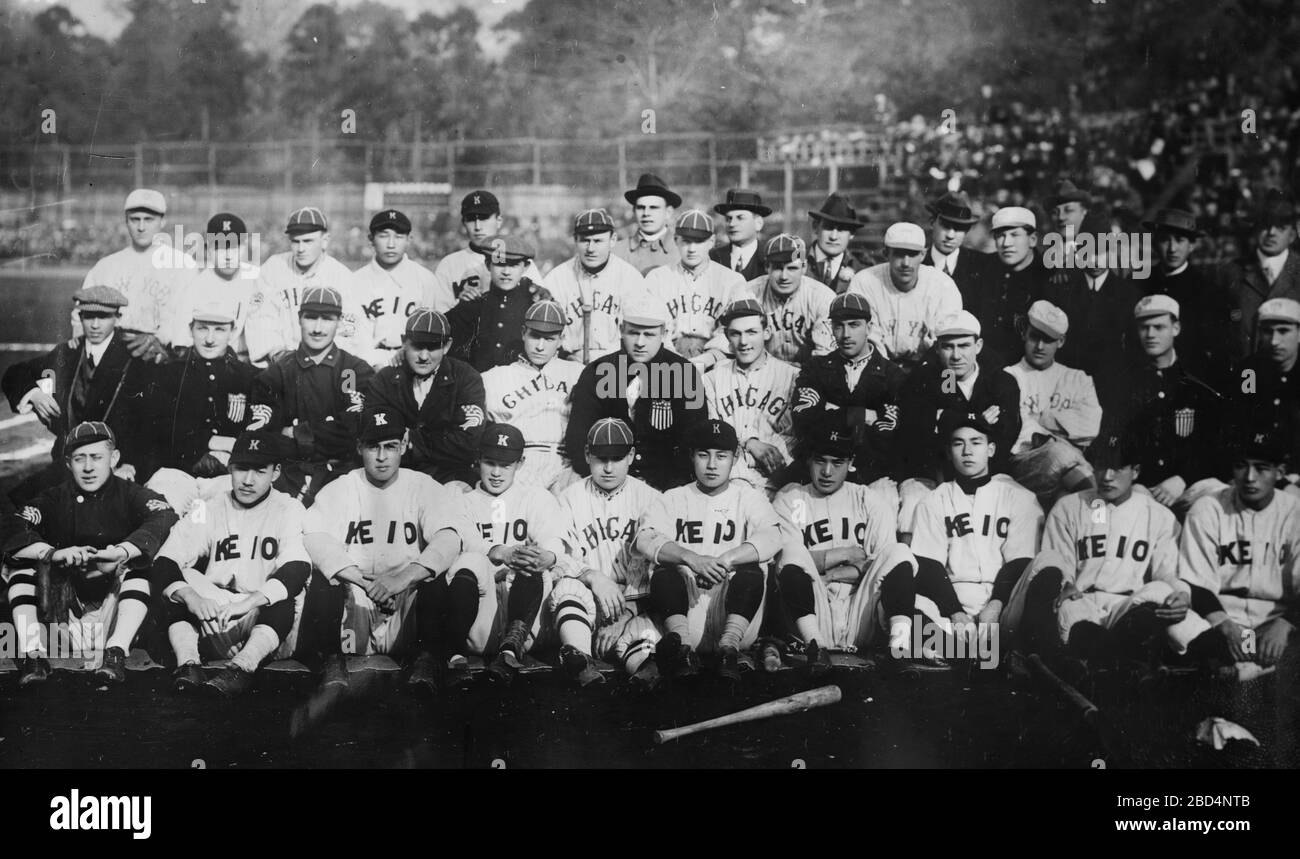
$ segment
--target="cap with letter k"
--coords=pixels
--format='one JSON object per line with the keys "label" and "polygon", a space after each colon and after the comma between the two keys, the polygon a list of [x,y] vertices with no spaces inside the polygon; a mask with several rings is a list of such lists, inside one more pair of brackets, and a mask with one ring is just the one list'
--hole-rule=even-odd
{"label": "cap with letter k", "polygon": [[519,429],[510,424],[494,423],[485,428],[480,438],[479,449],[480,458],[507,464],[517,462],[522,458],[525,445],[523,434]]}
{"label": "cap with letter k", "polygon": [[359,441],[364,444],[371,444],[384,441],[400,439],[404,437],[407,429],[406,421],[400,411],[391,408],[375,406],[363,410],[359,434]]}

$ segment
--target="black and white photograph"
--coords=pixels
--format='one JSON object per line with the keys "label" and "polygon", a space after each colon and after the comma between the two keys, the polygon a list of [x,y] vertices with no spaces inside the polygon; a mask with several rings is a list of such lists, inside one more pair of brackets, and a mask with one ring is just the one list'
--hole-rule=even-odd
{"label": "black and white photograph", "polygon": [[[1077,770],[1080,785],[1107,770],[1219,771],[1216,791],[1111,789],[1089,825],[1214,833],[1250,830],[1259,795],[1224,775],[1300,767],[1300,257],[1291,259],[1300,226],[1300,13],[1285,0],[0,0],[0,769],[21,770]],[[65,778],[47,810],[50,830],[121,828],[148,839],[147,807],[114,807]]]}

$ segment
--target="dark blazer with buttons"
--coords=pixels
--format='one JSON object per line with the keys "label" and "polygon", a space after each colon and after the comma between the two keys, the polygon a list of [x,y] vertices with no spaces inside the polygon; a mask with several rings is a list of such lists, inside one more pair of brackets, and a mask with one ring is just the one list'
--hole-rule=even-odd
{"label": "dark blazer with buttons", "polygon": [[[793,418],[797,437],[806,439],[826,420],[843,420],[854,433],[857,450],[854,475],[864,483],[893,473],[895,469],[895,434],[899,411],[899,399],[907,374],[895,364],[883,358],[874,351],[854,388],[848,387],[845,369],[849,360],[836,352],[823,356],[816,356],[807,361],[797,379]],[[876,421],[866,422],[865,410],[876,412]]]}
{"label": "dark blazer with buttons", "polygon": [[526,312],[534,301],[531,281],[526,278],[513,289],[504,292],[494,286],[473,300],[460,302],[447,312],[453,342],[451,355],[469,364],[480,374],[493,367],[511,364],[522,352],[521,332]]}
{"label": "dark blazer with buttons", "polygon": [[[969,309],[982,286],[993,275],[1000,272],[1003,267],[996,255],[981,252],[969,247],[961,247],[956,267],[950,276],[956,284],[961,294],[964,308]],[[921,264],[934,266],[931,248],[927,248]]]}
{"label": "dark blazer with buttons", "polygon": [[899,440],[900,457],[895,475],[899,480],[911,477],[933,479],[950,471],[938,433],[938,418],[943,409],[959,408],[981,414],[992,406],[1000,408],[998,418],[992,425],[995,450],[990,466],[991,473],[1006,471],[1011,449],[1019,436],[1022,423],[1019,408],[1020,392],[1018,382],[1009,373],[980,360],[978,374],[969,401],[955,382],[950,384],[944,370],[938,364],[921,366],[909,377],[902,398],[896,436]]}
{"label": "dark blazer with buttons", "polygon": [[[767,267],[762,237],[760,237],[754,254],[747,265],[739,273],[748,281],[767,274]],[[710,259],[731,270],[731,247],[729,243],[720,247],[715,247],[709,254]]]}
{"label": "dark blazer with buttons", "polygon": [[374,377],[367,394],[367,404],[371,407],[385,406],[402,414],[410,433],[411,446],[403,460],[403,466],[426,473],[443,483],[459,479],[472,485],[478,480],[476,467],[479,439],[486,424],[485,391],[480,374],[465,362],[446,355],[433,375],[434,379],[422,405],[417,403],[413,389],[414,375],[406,364],[381,369]]}
{"label": "dark blazer with buttons", "polygon": [[258,370],[239,360],[230,348],[224,356],[210,361],[202,359],[192,347],[181,357],[161,367],[149,398],[150,421],[147,429],[151,433],[154,456],[150,472],[162,467],[175,468],[189,473],[196,462],[208,452],[212,436],[235,437],[251,423],[253,384]]}

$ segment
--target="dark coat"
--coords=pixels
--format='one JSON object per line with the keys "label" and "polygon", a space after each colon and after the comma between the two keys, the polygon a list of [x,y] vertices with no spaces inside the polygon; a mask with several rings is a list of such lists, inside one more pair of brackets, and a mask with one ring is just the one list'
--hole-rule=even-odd
{"label": "dark coat", "polygon": [[400,413],[408,426],[411,444],[403,460],[404,466],[430,475],[441,483],[460,479],[472,485],[477,481],[476,461],[480,436],[486,423],[485,392],[480,374],[463,361],[446,355],[435,372],[431,388],[422,405],[417,404],[413,389],[414,375],[406,364],[381,369],[374,377],[367,394],[367,403],[373,407],[385,406]]}
{"label": "dark coat", "polygon": [[1232,343],[1231,358],[1240,359],[1254,353],[1255,319],[1259,306],[1266,300],[1282,297],[1300,300],[1300,248],[1293,245],[1290,249],[1287,260],[1274,283],[1270,285],[1253,250],[1250,256],[1228,264],[1221,270],[1220,279],[1225,285],[1235,312],[1236,331]]}
{"label": "dark coat", "polygon": [[[364,393],[374,372],[368,363],[334,345],[319,364],[309,359],[302,347],[283,355],[257,376],[254,383],[254,420],[257,427],[278,430],[293,427],[293,435],[287,442],[286,456],[289,461],[351,463],[357,462],[356,441],[364,404]],[[269,414],[258,416],[258,409],[269,409]]]}
{"label": "dark coat", "polygon": [[927,364],[917,369],[908,380],[902,396],[898,425],[895,431],[901,453],[895,479],[918,478],[936,479],[947,471],[948,465],[938,433],[938,417],[943,410],[953,407],[981,413],[993,406],[999,407],[1000,413],[993,426],[996,449],[989,468],[994,473],[1005,471],[1011,450],[1021,431],[1021,418],[1019,408],[1020,393],[1017,381],[1009,373],[981,362],[971,397],[968,401],[958,386],[948,382],[943,367]]}
{"label": "dark coat", "polygon": [[197,351],[190,349],[186,355],[160,367],[149,398],[150,419],[148,428],[152,434],[154,456],[150,471],[165,467],[190,472],[195,463],[206,454],[213,436],[235,437],[251,423],[254,381],[258,371],[250,365],[239,360],[231,349],[224,356],[209,361],[198,356]]}
{"label": "dark coat", "polygon": [[1134,281],[1148,295],[1161,294],[1169,296],[1180,304],[1180,332],[1175,345],[1181,362],[1185,362],[1188,370],[1214,387],[1222,388],[1232,364],[1233,343],[1239,332],[1235,317],[1240,315],[1230,292],[1203,269],[1190,265],[1178,275],[1170,278],[1159,266],[1146,281]]}
{"label": "dark coat", "polygon": [[1223,447],[1224,400],[1217,391],[1185,369],[1180,359],[1164,370],[1157,369],[1149,360],[1132,365],[1116,378],[1097,380],[1100,388],[1107,389],[1104,421],[1122,430],[1141,446],[1139,483],[1150,487],[1172,476],[1182,477],[1188,486],[1203,477],[1223,477],[1226,463]]}
{"label": "dark coat", "polygon": [[[749,262],[740,273],[745,280],[749,281],[767,274],[767,267],[763,239],[759,236],[757,249]],[[710,259],[731,270],[731,245],[729,244],[714,248],[709,254]]]}
{"label": "dark coat", "polygon": [[[793,418],[797,437],[806,439],[827,419],[843,420],[853,430],[857,444],[855,475],[865,483],[893,473],[896,465],[895,450],[900,397],[907,374],[895,364],[882,358],[878,351],[873,353],[854,388],[849,390],[845,373],[846,358],[836,352],[828,355],[812,357],[806,364],[797,379]],[[869,424],[865,423],[865,410],[877,412],[876,422]]]}
{"label": "dark coat", "polygon": [[1049,280],[1035,298],[1049,301],[1066,313],[1070,328],[1065,341],[1055,359],[1065,366],[1080,370],[1092,376],[1100,390],[1102,378],[1121,373],[1134,359],[1136,324],[1132,313],[1140,295],[1133,281],[1122,279],[1112,272],[1096,292],[1089,290],[1084,272],[1078,270],[1068,270]]}

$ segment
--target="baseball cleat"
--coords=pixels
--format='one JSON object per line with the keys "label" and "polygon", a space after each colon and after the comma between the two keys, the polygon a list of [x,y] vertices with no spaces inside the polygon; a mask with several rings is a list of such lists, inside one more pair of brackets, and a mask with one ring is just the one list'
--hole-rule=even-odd
{"label": "baseball cleat", "polygon": [[698,657],[693,649],[683,643],[678,633],[668,633],[660,641],[656,647],[655,659],[657,660],[661,674],[671,679],[678,679],[692,676],[698,673],[699,667]]}
{"label": "baseball cleat", "polygon": [[571,645],[564,645],[561,649],[560,655],[562,665],[565,671],[577,681],[580,687],[585,687],[595,684],[600,684],[604,682],[604,678],[597,669],[592,658]]}
{"label": "baseball cleat", "polygon": [[760,663],[764,672],[771,673],[779,671],[783,666],[783,658],[781,644],[776,638],[765,638],[760,640],[758,647]]}
{"label": "baseball cleat", "polygon": [[204,688],[226,699],[230,699],[246,693],[251,687],[253,683],[253,674],[237,667],[232,664],[204,683]]}
{"label": "baseball cleat", "polygon": [[732,683],[739,683],[741,676],[739,653],[736,647],[730,646],[725,646],[719,649],[716,671],[719,677]]}
{"label": "baseball cleat", "polygon": [[126,677],[125,668],[125,654],[121,648],[111,647],[104,651],[102,665],[92,673],[95,679],[108,683],[124,683]]}
{"label": "baseball cleat", "polygon": [[515,675],[522,666],[522,664],[515,655],[513,651],[502,649],[487,667],[486,672],[489,680],[508,685],[513,681]]}
{"label": "baseball cleat", "polygon": [[446,662],[446,668],[443,674],[444,688],[467,688],[472,681],[472,675],[470,671],[468,659],[463,655],[457,654],[448,658]]}
{"label": "baseball cleat", "polygon": [[206,677],[200,665],[193,663],[189,663],[177,667],[173,674],[173,688],[179,692],[190,692],[203,686],[206,681]]}
{"label": "baseball cleat", "polygon": [[821,676],[827,674],[832,668],[829,652],[821,647],[814,638],[807,643],[805,651],[806,663],[811,674],[815,676]]}
{"label": "baseball cleat", "polygon": [[50,677],[51,669],[49,661],[44,655],[23,658],[20,662],[20,673],[19,686],[27,686],[44,682]]}
{"label": "baseball cleat", "polygon": [[440,686],[441,675],[443,670],[438,659],[428,652],[420,654],[413,663],[407,682],[407,686],[427,693],[435,692]]}
{"label": "baseball cleat", "polygon": [[656,660],[652,658],[647,658],[638,669],[629,679],[632,686],[641,691],[651,691],[658,687],[662,678]]}
{"label": "baseball cleat", "polygon": [[325,657],[322,675],[322,686],[346,688],[350,686],[350,681],[346,662],[342,654],[333,654]]}

